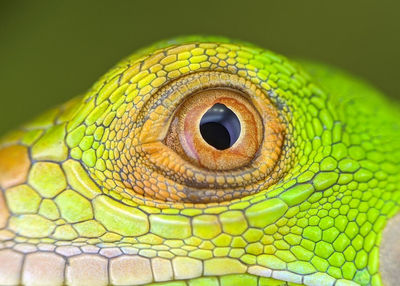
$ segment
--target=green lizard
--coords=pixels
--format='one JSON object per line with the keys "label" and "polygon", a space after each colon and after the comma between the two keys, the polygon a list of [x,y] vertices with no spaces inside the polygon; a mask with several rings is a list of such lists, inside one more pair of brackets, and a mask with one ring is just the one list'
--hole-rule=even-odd
{"label": "green lizard", "polygon": [[282,56],[249,44],[216,37],[187,37],[161,42],[137,52],[121,62],[98,80],[87,93],[47,112],[3,138],[0,144],[0,285],[148,285],[191,286],[240,285],[395,285],[400,254],[398,239],[400,232],[399,204],[400,200],[400,110],[398,105],[390,103],[374,88],[337,69],[304,61],[293,62]]}

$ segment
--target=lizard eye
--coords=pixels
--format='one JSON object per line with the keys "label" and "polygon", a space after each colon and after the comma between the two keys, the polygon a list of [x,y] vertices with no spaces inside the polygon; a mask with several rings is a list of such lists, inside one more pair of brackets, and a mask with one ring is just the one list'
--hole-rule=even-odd
{"label": "lizard eye", "polygon": [[[154,177],[154,182],[166,182],[166,192],[155,192],[147,188],[137,188],[139,193],[157,200],[197,203],[223,202],[258,192],[262,188],[274,183],[282,174],[278,165],[282,152],[284,140],[284,128],[277,110],[264,93],[250,82],[236,75],[219,72],[199,72],[177,79],[159,90],[150,101],[143,105],[142,112],[146,115],[142,127],[138,129],[138,142],[131,153],[139,153],[142,159],[141,175],[148,169],[146,176]],[[135,176],[136,183],[142,179]]]}

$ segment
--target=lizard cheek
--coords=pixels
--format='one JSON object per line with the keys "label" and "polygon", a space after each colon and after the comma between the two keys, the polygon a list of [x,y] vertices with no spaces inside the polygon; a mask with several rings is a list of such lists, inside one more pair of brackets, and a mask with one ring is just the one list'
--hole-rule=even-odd
{"label": "lizard cheek", "polygon": [[400,246],[399,242],[400,232],[400,214],[398,214],[390,219],[387,224],[383,232],[382,239],[380,247],[380,255],[379,259],[380,263],[379,269],[381,274],[384,285],[398,285],[398,272],[400,268]]}

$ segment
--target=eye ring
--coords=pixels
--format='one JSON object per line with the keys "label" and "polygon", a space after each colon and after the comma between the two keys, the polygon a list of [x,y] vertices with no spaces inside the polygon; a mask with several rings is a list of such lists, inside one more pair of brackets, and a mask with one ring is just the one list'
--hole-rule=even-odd
{"label": "eye ring", "polygon": [[[240,92],[230,89],[223,88],[203,90],[190,96],[180,107],[175,115],[178,120],[174,120],[171,125],[170,130],[165,140],[167,146],[171,147],[175,151],[192,163],[211,170],[221,171],[222,170],[230,170],[246,166],[255,156],[263,140],[263,125],[259,114],[246,96]],[[240,125],[240,133],[232,146],[223,150],[218,150],[204,139],[201,133],[201,121],[209,110],[218,104],[226,107],[235,116],[239,116],[238,123]]]}

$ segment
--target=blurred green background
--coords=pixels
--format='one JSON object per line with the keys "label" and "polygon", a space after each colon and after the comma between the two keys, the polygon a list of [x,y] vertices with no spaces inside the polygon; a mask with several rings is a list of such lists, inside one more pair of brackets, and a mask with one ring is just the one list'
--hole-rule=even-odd
{"label": "blurred green background", "polygon": [[400,2],[383,0],[377,1],[326,1],[314,0],[292,1],[224,1],[213,0],[187,1],[47,1],[0,1],[0,135],[47,109],[87,90],[95,80],[118,61],[138,48],[164,38],[187,34],[210,34],[227,36],[249,41],[282,54],[326,62],[343,68],[366,79],[393,98],[400,98],[399,72],[400,60],[400,23],[399,16]]}

